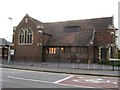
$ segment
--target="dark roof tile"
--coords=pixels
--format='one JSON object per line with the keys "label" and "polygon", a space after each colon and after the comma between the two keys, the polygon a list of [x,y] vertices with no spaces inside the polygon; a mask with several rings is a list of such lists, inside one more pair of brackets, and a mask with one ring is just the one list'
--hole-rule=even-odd
{"label": "dark roof tile", "polygon": [[[104,29],[108,29],[108,25],[112,25],[112,17],[104,17],[102,18],[91,19],[79,20],[66,21],[60,22],[44,23],[41,22],[37,20],[32,18],[37,25],[42,24],[43,24],[44,28],[44,32],[45,32],[52,35],[49,43],[46,44],[46,46],[85,46],[89,45],[90,42],[92,38],[93,31],[95,28],[100,30],[101,28],[101,30]],[[75,32],[65,33],[64,31],[64,27],[66,27],[67,26],[80,26],[81,28],[79,32]]]}

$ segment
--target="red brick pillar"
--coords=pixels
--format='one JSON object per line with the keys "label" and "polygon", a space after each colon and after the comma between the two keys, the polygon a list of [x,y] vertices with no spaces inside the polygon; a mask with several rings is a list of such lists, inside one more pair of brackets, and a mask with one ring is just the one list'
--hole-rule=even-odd
{"label": "red brick pillar", "polygon": [[38,41],[37,45],[39,50],[38,49],[39,55],[38,53],[38,58],[40,58],[40,61],[43,62],[44,61],[43,58],[43,52],[44,54],[43,49],[43,43],[44,45],[43,41],[44,42],[43,38],[44,40],[43,36],[44,32],[42,31],[44,30],[43,25],[39,25],[36,27],[38,31],[39,36],[38,34]]}

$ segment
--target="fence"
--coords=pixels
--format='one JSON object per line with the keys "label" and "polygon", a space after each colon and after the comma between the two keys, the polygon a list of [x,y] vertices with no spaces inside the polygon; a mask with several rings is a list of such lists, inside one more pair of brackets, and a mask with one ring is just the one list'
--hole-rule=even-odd
{"label": "fence", "polygon": [[54,63],[49,61],[47,62],[43,62],[39,61],[41,62],[37,61],[39,62],[29,61],[30,62],[26,61],[19,61],[21,60],[17,61],[10,61],[9,64],[7,60],[2,60],[3,65],[4,64],[8,64],[21,65],[38,66],[36,67],[47,67],[52,68],[50,67],[54,68],[52,67],[57,68],[65,68],[78,69],[93,70],[119,70],[120,66],[116,66],[116,65],[120,65],[120,62],[115,62],[117,63],[113,62],[110,62],[110,64],[106,65],[103,63],[95,63],[91,64],[83,63],[77,63],[73,62],[69,63],[64,62],[60,63],[62,62],[54,62]]}

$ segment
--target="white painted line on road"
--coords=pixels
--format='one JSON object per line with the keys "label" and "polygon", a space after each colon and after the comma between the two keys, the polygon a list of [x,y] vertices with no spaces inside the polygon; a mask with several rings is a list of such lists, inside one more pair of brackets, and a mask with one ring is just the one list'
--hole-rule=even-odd
{"label": "white painted line on road", "polygon": [[81,86],[75,85],[65,84],[60,83],[58,82],[66,80],[72,77],[74,76],[70,76],[66,78],[63,79],[65,80],[62,79],[55,82],[44,81],[40,80],[30,79],[18,77],[11,76],[7,76],[10,77],[8,78],[21,80],[30,81],[39,82],[43,83],[47,83],[61,85],[66,86],[77,87],[81,88],[79,87],[84,88],[94,88],[96,87],[91,87]]}
{"label": "white painted line on road", "polygon": [[74,85],[74,87],[85,88],[96,88],[98,87],[93,87],[81,86],[68,84],[58,83],[54,83],[60,85],[69,86],[73,87]]}
{"label": "white painted line on road", "polygon": [[84,77],[79,77],[77,78],[82,79]]}
{"label": "white painted line on road", "polygon": [[52,83],[60,85],[69,86],[73,87],[74,85],[74,87],[85,88],[96,88],[94,87],[81,86],[77,85],[65,84],[59,82],[61,82],[69,79],[73,77],[74,77],[74,75],[70,75],[72,76],[69,76],[65,78],[58,80]]}
{"label": "white painted line on road", "polygon": [[72,75],[70,76],[69,76],[65,78],[55,81],[54,83],[58,83],[64,81],[73,77],[73,75]]}
{"label": "white painted line on road", "polygon": [[37,82],[48,83],[52,83],[54,82],[45,81],[32,79],[22,78],[20,77],[8,76],[9,78],[21,80],[32,81]]}

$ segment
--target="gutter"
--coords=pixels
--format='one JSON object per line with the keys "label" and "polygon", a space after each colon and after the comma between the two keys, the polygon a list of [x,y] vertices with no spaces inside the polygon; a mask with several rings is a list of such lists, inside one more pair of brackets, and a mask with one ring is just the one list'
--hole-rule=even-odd
{"label": "gutter", "polygon": [[96,30],[94,29],[93,31],[91,40],[89,41],[89,45],[93,45],[94,43]]}

